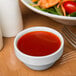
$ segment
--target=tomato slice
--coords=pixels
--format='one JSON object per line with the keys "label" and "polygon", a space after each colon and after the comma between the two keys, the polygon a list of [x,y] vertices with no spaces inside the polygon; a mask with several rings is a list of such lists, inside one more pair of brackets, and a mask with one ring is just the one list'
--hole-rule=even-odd
{"label": "tomato slice", "polygon": [[64,7],[67,13],[72,14],[70,13],[76,12],[76,2],[71,1],[67,1],[64,3]]}

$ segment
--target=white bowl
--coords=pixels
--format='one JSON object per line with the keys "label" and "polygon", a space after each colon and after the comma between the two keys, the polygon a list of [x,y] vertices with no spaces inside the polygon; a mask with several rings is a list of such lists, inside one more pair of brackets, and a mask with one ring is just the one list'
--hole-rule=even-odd
{"label": "white bowl", "polygon": [[[64,45],[64,41],[62,35],[60,33],[53,29],[46,27],[33,27],[29,28],[25,30],[24,30],[17,35],[14,41],[14,45],[15,53],[18,59],[24,63],[25,65],[34,70],[44,70],[52,66],[61,56],[63,52]],[[19,50],[18,50],[17,46],[17,42],[20,37],[29,32],[33,32],[31,31],[45,31],[50,32],[58,36],[61,42],[61,46],[60,47],[57,51],[52,54],[46,56],[42,56],[36,57],[38,56],[33,56],[27,55],[23,53]]]}
{"label": "white bowl", "polygon": [[76,17],[61,16],[52,14],[39,10],[31,6],[30,7],[30,3],[33,3],[31,1],[33,0],[21,0],[24,5],[25,5],[32,10],[38,13],[48,17],[56,21],[66,25],[76,25]]}

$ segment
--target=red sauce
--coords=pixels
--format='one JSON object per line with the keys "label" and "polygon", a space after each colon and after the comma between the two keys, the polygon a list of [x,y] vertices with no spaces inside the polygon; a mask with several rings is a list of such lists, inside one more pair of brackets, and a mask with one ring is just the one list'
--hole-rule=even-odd
{"label": "red sauce", "polygon": [[43,31],[34,31],[36,32],[31,32],[24,35],[18,40],[17,46],[19,50],[25,54],[33,56],[45,56],[53,53],[57,51],[59,48],[61,44],[60,40],[55,34]]}

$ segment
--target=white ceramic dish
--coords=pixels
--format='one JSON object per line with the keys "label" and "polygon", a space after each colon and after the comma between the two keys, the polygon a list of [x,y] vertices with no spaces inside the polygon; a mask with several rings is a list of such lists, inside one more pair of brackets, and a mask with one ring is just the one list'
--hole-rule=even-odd
{"label": "white ceramic dish", "polygon": [[[34,70],[44,70],[52,66],[61,56],[63,52],[64,45],[64,41],[62,35],[60,33],[53,29],[46,27],[33,27],[29,28],[25,30],[24,30],[17,35],[14,41],[14,45],[15,53],[18,59],[20,59],[20,61],[21,61],[30,68]],[[29,32],[33,32],[31,31],[44,31],[51,32],[58,36],[61,42],[61,46],[60,47],[55,53],[45,56],[41,56],[39,57],[27,55],[23,53],[19,50],[18,50],[17,46],[17,42],[20,37]]]}
{"label": "white ceramic dish", "polygon": [[32,4],[31,0],[21,0],[24,5],[25,5],[32,10],[38,13],[48,17],[56,21],[66,25],[76,25],[76,17],[72,17],[62,16],[52,14],[39,10],[29,5],[31,2]]}

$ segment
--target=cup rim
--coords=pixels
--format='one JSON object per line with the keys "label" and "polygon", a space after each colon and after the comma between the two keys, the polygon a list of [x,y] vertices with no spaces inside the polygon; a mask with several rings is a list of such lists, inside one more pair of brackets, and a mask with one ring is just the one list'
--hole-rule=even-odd
{"label": "cup rim", "polygon": [[[20,52],[18,53],[24,56],[26,56],[32,58],[38,58],[36,59],[40,58],[44,58],[55,55],[57,53],[60,51],[63,51],[60,49],[62,49],[64,45],[64,41],[63,37],[59,32],[52,28],[40,26],[34,26],[36,27],[31,27],[24,30],[18,33],[14,40],[14,47],[15,51]],[[55,34],[60,40],[61,42],[61,44],[58,50],[51,54],[43,56],[32,56],[24,53],[20,51],[17,47],[17,43],[18,39],[24,35],[25,34],[26,34],[28,34],[23,32],[25,32],[29,29],[35,29],[36,28],[44,28],[53,30],[57,32],[61,37],[60,39],[56,34]],[[48,30],[47,32],[49,32]],[[32,30],[32,32],[33,32],[33,31]],[[52,32],[51,31],[51,33],[52,33]],[[22,35],[21,36],[21,34],[22,34]],[[23,34],[23,33],[24,33],[24,34]]]}

